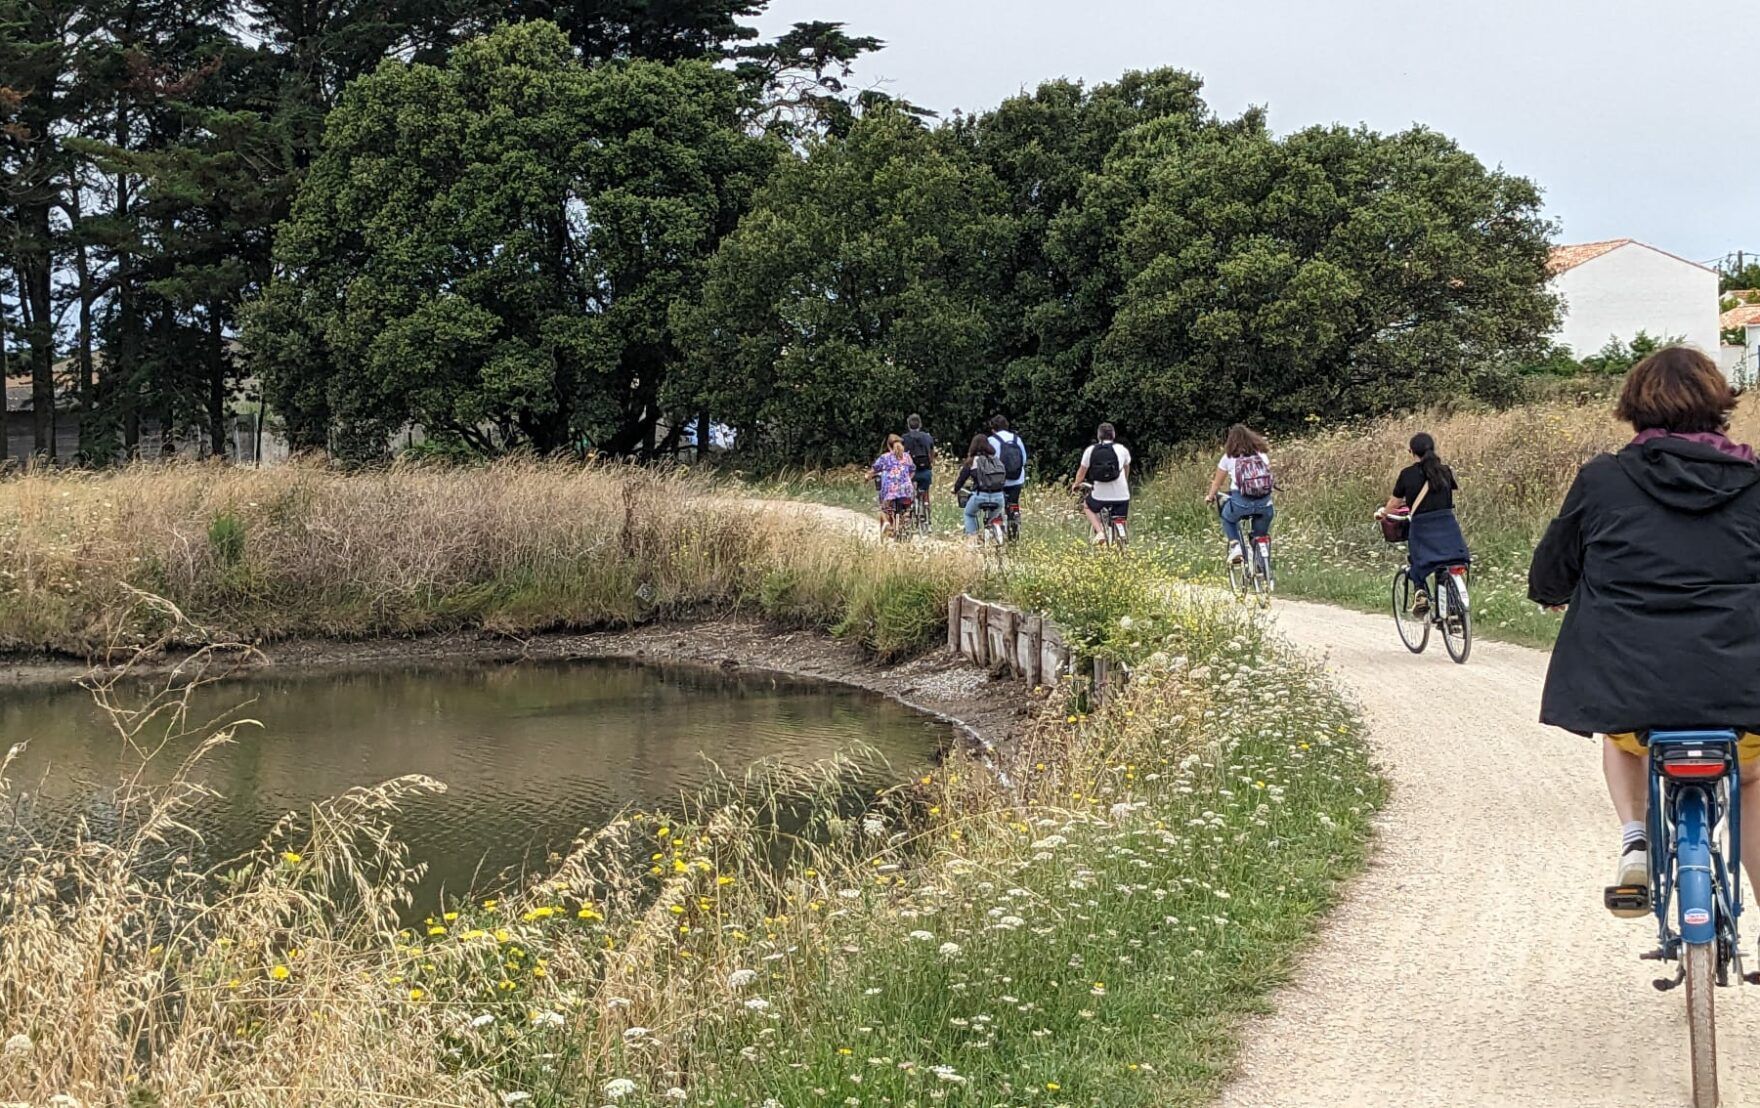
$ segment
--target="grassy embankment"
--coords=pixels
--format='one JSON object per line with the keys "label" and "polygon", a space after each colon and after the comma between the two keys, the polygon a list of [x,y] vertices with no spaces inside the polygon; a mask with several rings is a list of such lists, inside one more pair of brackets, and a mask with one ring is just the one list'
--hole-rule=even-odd
{"label": "grassy embankment", "polygon": [[[635,813],[592,831],[550,872],[492,901],[472,899],[410,933],[395,918],[411,879],[392,824],[435,784],[415,778],[369,788],[285,821],[252,859],[211,874],[154,864],[176,850],[178,813],[207,799],[190,785],[126,794],[119,838],[41,845],[10,865],[0,899],[0,1095],[39,1104],[61,1094],[88,1104],[1155,1105],[1200,1103],[1226,1076],[1241,1015],[1257,1008],[1360,855],[1379,790],[1351,713],[1317,667],[1290,655],[1232,607],[1177,600],[1149,559],[1124,564],[1051,543],[1029,550],[1000,589],[1045,604],[1078,633],[1138,663],[1129,691],[1094,716],[1052,705],[1006,763],[1008,789],[966,752],[849,812],[821,794],[812,842],[776,843],[768,805],[803,782],[734,783],[673,813]],[[736,501],[701,502],[702,488],[666,479],[508,465],[470,473],[234,474],[178,470],[0,484],[0,641],[80,647],[118,635],[189,634],[129,601],[142,588],[235,632],[376,634],[455,625],[523,630],[739,609],[859,636],[881,651],[928,642],[949,590],[975,584],[973,562],[950,550],[878,550],[818,527],[754,523]],[[116,717],[142,749],[165,727],[210,727],[169,713]]]}

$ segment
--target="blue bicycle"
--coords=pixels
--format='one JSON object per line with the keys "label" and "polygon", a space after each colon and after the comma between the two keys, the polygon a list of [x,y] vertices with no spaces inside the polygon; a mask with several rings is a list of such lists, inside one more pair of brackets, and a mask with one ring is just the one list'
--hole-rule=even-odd
{"label": "blue bicycle", "polygon": [[1611,886],[1605,892],[1606,906],[1621,914],[1655,912],[1661,945],[1644,959],[1680,963],[1674,976],[1654,982],[1664,992],[1685,984],[1694,1108],[1716,1108],[1718,1102],[1714,991],[1735,977],[1752,982],[1756,978],[1742,973],[1737,923],[1741,910],[1740,881],[1740,784],[1736,733],[1731,730],[1650,731],[1646,740],[1650,759],[1648,833],[1650,886]]}

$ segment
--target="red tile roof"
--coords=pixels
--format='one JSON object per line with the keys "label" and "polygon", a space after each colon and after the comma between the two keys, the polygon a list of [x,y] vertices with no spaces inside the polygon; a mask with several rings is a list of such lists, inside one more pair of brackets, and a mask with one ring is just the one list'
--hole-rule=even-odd
{"label": "red tile roof", "polygon": [[1749,303],[1740,305],[1725,312],[1720,317],[1720,328],[1725,329],[1755,325],[1760,325],[1760,304]]}
{"label": "red tile roof", "polygon": [[1552,248],[1548,261],[1548,269],[1550,273],[1557,274],[1585,263],[1608,252],[1634,242],[1629,237],[1610,240],[1579,244],[1556,246]]}

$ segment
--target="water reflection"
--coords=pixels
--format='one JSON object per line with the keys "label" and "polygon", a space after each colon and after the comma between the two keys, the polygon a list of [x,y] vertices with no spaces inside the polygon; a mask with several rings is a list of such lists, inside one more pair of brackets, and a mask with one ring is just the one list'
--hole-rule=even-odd
{"label": "water reflection", "polygon": [[[415,772],[446,782],[448,793],[419,801],[397,821],[414,858],[430,863],[428,888],[463,889],[509,867],[536,863],[623,808],[665,804],[712,781],[711,759],[732,776],[765,759],[800,767],[869,746],[893,765],[886,777],[902,776],[926,762],[948,737],[947,727],[876,696],[832,686],[763,675],[607,661],[261,677],[204,687],[195,696],[190,718],[203,721],[229,714],[262,720],[266,728],[241,730],[237,744],[212,754],[194,776],[221,795],[201,805],[192,822],[205,838],[204,861],[229,857],[252,847],[283,813],[352,788]],[[115,825],[115,786],[132,759],[83,689],[0,693],[0,747],[27,739],[31,745],[9,775],[21,821],[41,832],[81,815],[100,831]],[[160,781],[195,748],[191,738],[171,745],[150,765],[145,781]]]}

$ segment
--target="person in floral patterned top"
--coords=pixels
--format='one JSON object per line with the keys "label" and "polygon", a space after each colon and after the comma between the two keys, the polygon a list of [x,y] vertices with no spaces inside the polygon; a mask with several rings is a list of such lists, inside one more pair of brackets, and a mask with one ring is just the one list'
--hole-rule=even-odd
{"label": "person in floral patterned top", "polygon": [[871,466],[877,486],[880,515],[884,527],[890,532],[896,532],[902,517],[907,516],[915,493],[915,464],[905,449],[902,438],[895,433],[887,437],[886,450]]}

